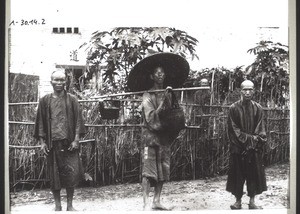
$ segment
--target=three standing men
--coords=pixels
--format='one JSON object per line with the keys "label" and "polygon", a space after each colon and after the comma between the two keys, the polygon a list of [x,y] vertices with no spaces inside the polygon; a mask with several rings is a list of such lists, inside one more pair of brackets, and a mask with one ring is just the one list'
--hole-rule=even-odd
{"label": "three standing men", "polygon": [[66,187],[67,199],[67,211],[74,211],[73,202],[74,188],[79,182],[83,176],[81,161],[79,155],[79,138],[85,131],[81,110],[77,98],[65,91],[66,77],[65,73],[61,71],[54,71],[51,76],[51,82],[54,92],[46,95],[40,99],[37,112],[34,131],[34,136],[38,141],[41,146],[41,150],[47,157],[47,164],[49,168],[51,189],[55,200],[55,211],[62,211],[60,191],[62,187]]}
{"label": "three standing men", "polygon": [[243,193],[243,187],[246,180],[247,191],[250,198],[249,205],[249,209],[261,209],[261,207],[257,206],[254,201],[255,195],[261,194],[263,191],[267,190],[265,174],[262,159],[262,148],[265,142],[267,141],[265,128],[263,118],[263,110],[260,104],[252,100],[254,92],[254,83],[246,79],[241,85],[241,99],[230,106],[228,118],[228,135],[230,142],[230,156],[228,177],[226,190],[232,193],[236,198],[236,202],[230,206],[233,209],[242,209],[242,204],[241,200]]}
{"label": "three standing men", "polygon": [[[34,136],[39,142],[43,153],[48,156],[48,163],[50,175],[51,189],[53,193],[55,202],[55,210],[58,211],[62,210],[60,192],[62,187],[66,187],[67,197],[67,210],[71,211],[75,210],[72,203],[74,192],[74,188],[78,183],[82,177],[82,167],[78,151],[79,145],[79,136],[85,132],[80,106],[76,97],[70,94],[65,91],[66,76],[64,72],[56,71],[52,73],[51,80],[54,92],[41,98],[39,103],[35,125]],[[233,104],[229,109],[228,122],[228,134],[231,145],[230,165],[226,189],[236,197],[236,202],[230,206],[233,209],[241,209],[242,205],[241,200],[243,193],[243,187],[246,180],[247,184],[247,191],[250,198],[249,205],[249,209],[257,209],[262,208],[255,204],[254,199],[255,195],[259,194],[266,190],[266,181],[261,154],[263,144],[266,142],[266,134],[263,119],[263,110],[261,106],[252,100],[254,89],[254,85],[251,81],[247,80],[241,84],[241,100]],[[166,209],[160,203],[160,195],[162,186],[162,182],[159,181],[156,186],[157,190],[155,193],[154,204],[154,208],[161,209]],[[150,182],[145,175],[143,182],[144,191],[144,206],[147,206]],[[164,79],[159,75],[157,82]],[[154,72],[153,80],[154,80],[156,73]],[[148,139],[149,142],[154,139]]]}

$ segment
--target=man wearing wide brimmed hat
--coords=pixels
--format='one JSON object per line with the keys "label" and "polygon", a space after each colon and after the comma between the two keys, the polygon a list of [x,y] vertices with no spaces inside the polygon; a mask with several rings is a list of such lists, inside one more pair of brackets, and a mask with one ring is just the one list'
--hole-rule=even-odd
{"label": "man wearing wide brimmed hat", "polygon": [[[128,87],[130,91],[137,91],[150,90],[150,91],[143,93],[142,104],[143,117],[142,140],[143,147],[142,156],[142,179],[144,210],[150,209],[149,202],[148,203],[150,187],[154,187],[154,195],[152,209],[157,210],[169,210],[161,204],[160,197],[163,185],[164,182],[169,180],[170,174],[170,146],[173,140],[177,137],[178,133],[166,131],[162,125],[160,115],[164,108],[170,105],[172,97],[172,88],[177,87],[181,87],[188,75],[189,71],[189,64],[184,58],[176,54],[170,53],[159,53],[145,58],[135,65],[129,75],[128,80]],[[161,89],[167,89],[162,92]]]}

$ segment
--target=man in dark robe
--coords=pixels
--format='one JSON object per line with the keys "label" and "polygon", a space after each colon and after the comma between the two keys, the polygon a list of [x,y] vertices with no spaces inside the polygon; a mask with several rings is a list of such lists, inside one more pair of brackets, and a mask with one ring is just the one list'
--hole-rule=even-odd
{"label": "man in dark robe", "polygon": [[74,188],[83,177],[81,161],[79,155],[79,138],[84,133],[85,129],[83,122],[80,106],[76,97],[70,94],[65,91],[66,76],[64,72],[60,71],[54,71],[51,76],[51,83],[54,89],[53,93],[46,95],[40,99],[37,112],[34,131],[34,136],[38,141],[41,146],[42,153],[47,156],[47,163],[50,176],[50,187],[54,197],[55,203],[55,211],[62,211],[60,191],[62,187],[66,187],[67,199],[67,211],[75,211],[72,204],[74,192]]}
{"label": "man in dark robe", "polygon": [[266,135],[263,118],[263,110],[260,104],[252,100],[254,92],[254,85],[250,80],[245,80],[241,85],[241,99],[230,106],[228,118],[228,135],[230,142],[230,153],[229,169],[226,190],[232,193],[236,198],[236,202],[230,206],[233,209],[242,209],[242,203],[241,201],[243,193],[243,187],[246,180],[247,193],[250,198],[249,205],[249,209],[262,209],[262,207],[256,205],[254,199],[256,195],[260,194],[267,189],[264,168],[262,161],[262,154],[263,146],[266,141]]}

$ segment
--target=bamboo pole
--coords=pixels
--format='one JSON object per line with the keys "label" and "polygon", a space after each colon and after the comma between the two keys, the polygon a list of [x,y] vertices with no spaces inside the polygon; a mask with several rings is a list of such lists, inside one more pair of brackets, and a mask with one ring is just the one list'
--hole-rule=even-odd
{"label": "bamboo pole", "polygon": [[[40,145],[34,146],[25,146],[13,145],[9,145],[9,148],[22,149],[36,149],[41,147]],[[89,139],[85,140],[80,140],[79,143],[94,142],[95,142],[95,139]]]}
{"label": "bamboo pole", "polygon": [[36,149],[42,147],[40,146],[21,146],[13,145],[9,145],[9,148],[20,149]]}
{"label": "bamboo pole", "polygon": [[141,124],[85,124],[86,127],[142,127],[145,125]]}
{"label": "bamboo pole", "polygon": [[34,125],[35,123],[34,122],[20,121],[8,121],[9,124],[17,124],[30,125]]}
{"label": "bamboo pole", "polygon": [[[113,94],[107,95],[103,95],[91,97],[93,99],[98,99],[111,97],[122,96],[136,95],[141,94],[148,92],[148,93],[159,92],[163,92],[166,90],[164,89],[160,89],[156,90],[147,90],[135,92],[129,92]],[[206,90],[211,88],[207,86],[203,87],[198,87],[182,88],[177,88],[171,89],[174,91],[181,91],[198,90]]]}
{"label": "bamboo pole", "polygon": [[[144,125],[140,124],[85,124],[86,127],[141,127]],[[28,125],[32,125],[36,124],[34,122],[18,121],[8,121],[9,124],[13,124]]]}
{"label": "bamboo pole", "polygon": [[[85,124],[86,127],[142,127],[145,125],[141,124]],[[8,121],[9,124],[13,124],[34,125],[34,122],[30,122],[16,121]],[[186,125],[186,128],[195,129],[201,128],[198,126],[190,126]]]}
{"label": "bamboo pole", "polygon": [[[91,97],[93,99],[97,99],[114,97],[123,96],[135,95],[142,94],[146,92],[150,93],[153,92],[162,92],[166,90],[164,89],[161,89],[157,90],[149,90],[134,92],[127,92],[123,93],[109,94],[97,96]],[[204,87],[199,87],[181,88],[174,88],[173,91],[182,91],[199,90],[206,90],[211,88],[206,86]],[[39,103],[37,102],[21,102],[19,103],[9,103],[9,106],[24,105],[35,105]],[[79,100],[79,102],[98,102],[98,100]]]}
{"label": "bamboo pole", "polygon": [[37,102],[21,102],[17,103],[9,103],[9,106],[13,106],[24,105],[35,105],[39,103]]}

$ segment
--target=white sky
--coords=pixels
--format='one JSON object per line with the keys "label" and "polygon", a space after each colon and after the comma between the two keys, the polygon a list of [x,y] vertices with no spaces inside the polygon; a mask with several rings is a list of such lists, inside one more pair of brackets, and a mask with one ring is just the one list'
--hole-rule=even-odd
{"label": "white sky", "polygon": [[[290,24],[294,24],[294,20],[288,24],[288,2],[295,4],[296,0],[11,0],[7,0],[11,6],[11,13],[8,19],[15,20],[25,19],[27,20],[44,18],[48,26],[77,26],[81,28],[86,28],[98,30],[114,27],[125,26],[160,26],[173,27],[186,31],[192,36],[199,38],[199,48],[197,49],[200,59],[197,66],[202,67],[222,65],[230,67],[231,66],[241,65],[248,62],[249,58],[245,51],[249,48],[253,47],[253,42],[258,42],[250,40],[252,29],[259,27],[274,26],[284,29],[288,28]],[[291,100],[296,100],[295,58],[295,42],[293,38],[291,49],[292,55],[291,66],[294,72],[291,77],[291,83],[294,93],[291,94]],[[296,133],[296,106],[294,101],[291,110],[291,133]],[[293,147],[291,157],[291,177],[295,178],[295,161],[296,153],[295,147]],[[287,41],[287,32],[283,30],[282,37],[282,41]],[[232,34],[236,35],[237,41],[232,41],[231,37],[224,36]],[[293,134],[291,139],[292,145],[296,144],[296,136]],[[296,196],[296,188],[291,188],[291,196]],[[282,213],[287,211],[281,210],[272,210],[273,213]],[[291,186],[294,187],[296,179],[291,179]],[[295,207],[295,198],[291,197],[291,202]],[[295,34],[295,27],[292,27],[292,33]],[[232,212],[223,210],[222,212],[227,213]],[[294,8],[291,14],[295,15]]]}
{"label": "white sky", "polygon": [[175,25],[190,26],[190,24],[201,26],[222,26],[226,25],[243,26],[287,26],[288,8],[288,0],[184,0],[153,0],[149,1],[135,0],[108,0],[104,1],[94,0],[25,0],[11,0],[11,12],[12,18],[32,18],[43,17],[52,22],[80,24],[92,26],[118,26],[123,25],[128,26],[128,23],[135,25],[171,25]]}
{"label": "white sky", "polygon": [[113,27],[128,26],[159,26],[174,27],[177,29],[183,30],[200,41],[196,50],[200,60],[190,62],[192,69],[222,66],[230,68],[242,65],[249,65],[253,60],[254,56],[247,53],[247,50],[255,46],[257,42],[257,27],[279,27],[277,35],[281,43],[288,45],[288,0],[173,0],[107,0],[105,1],[95,0],[11,0],[11,20],[18,20],[23,19],[27,20],[44,18],[48,27],[61,26],[77,26],[83,29],[90,29],[92,32],[96,30],[106,30]]}

